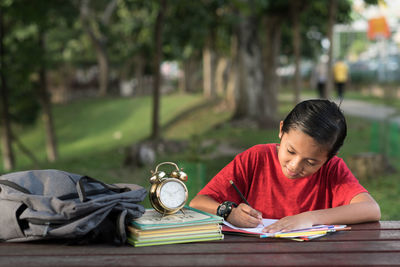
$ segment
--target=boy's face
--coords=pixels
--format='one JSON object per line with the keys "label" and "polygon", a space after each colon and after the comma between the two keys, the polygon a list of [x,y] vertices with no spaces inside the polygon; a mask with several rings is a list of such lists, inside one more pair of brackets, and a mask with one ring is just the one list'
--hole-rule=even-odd
{"label": "boy's face", "polygon": [[283,133],[282,128],[283,122],[280,122],[280,128],[279,137],[281,140],[278,150],[278,158],[283,172],[285,176],[291,179],[306,177],[316,172],[326,161],[328,157],[328,149],[314,141],[314,139],[300,130],[296,129],[290,129],[288,133]]}

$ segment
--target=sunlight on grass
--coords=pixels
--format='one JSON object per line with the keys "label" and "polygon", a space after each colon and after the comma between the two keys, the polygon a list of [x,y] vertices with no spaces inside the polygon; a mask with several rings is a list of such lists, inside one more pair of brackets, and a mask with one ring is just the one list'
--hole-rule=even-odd
{"label": "sunlight on grass", "polygon": [[[58,105],[54,106],[54,118],[59,150],[61,158],[69,158],[79,155],[84,156],[122,146],[132,144],[148,136],[151,131],[151,109],[152,103],[150,97],[143,97],[139,98],[122,98],[88,99],[82,100],[66,105]],[[204,99],[199,95],[185,95],[168,95],[162,98],[160,116],[161,124],[164,124],[193,105],[200,103]],[[44,131],[42,126],[42,122],[38,120],[35,127],[28,128],[23,130],[19,133],[21,141],[27,145],[39,159],[45,160],[45,146]],[[21,157],[21,153],[17,151],[18,165],[20,169],[30,162],[26,157]]]}

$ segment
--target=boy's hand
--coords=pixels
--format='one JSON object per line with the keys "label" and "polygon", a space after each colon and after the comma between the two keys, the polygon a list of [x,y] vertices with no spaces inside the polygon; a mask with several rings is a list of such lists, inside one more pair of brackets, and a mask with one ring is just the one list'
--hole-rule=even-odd
{"label": "boy's hand", "polygon": [[298,229],[308,228],[313,226],[312,217],[310,213],[306,212],[295,215],[285,217],[274,223],[268,226],[263,229],[263,232],[270,233],[289,231],[291,230]]}
{"label": "boy's hand", "polygon": [[262,224],[262,213],[252,208],[246,204],[242,203],[237,207],[232,209],[231,213],[230,214],[227,219],[228,222],[238,227],[243,227],[248,228],[257,227],[261,222]]}

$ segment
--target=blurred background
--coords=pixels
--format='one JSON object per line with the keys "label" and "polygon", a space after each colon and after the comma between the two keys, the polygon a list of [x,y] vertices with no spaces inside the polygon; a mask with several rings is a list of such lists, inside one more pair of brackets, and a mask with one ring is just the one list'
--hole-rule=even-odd
{"label": "blurred background", "polygon": [[187,184],[191,198],[222,168],[237,154],[258,143],[278,142],[278,123],[301,100],[313,98],[328,98],[340,104],[348,121],[348,136],[340,153],[356,176],[381,205],[383,220],[400,220],[400,111],[400,0],[205,0],[192,1],[178,0],[0,0],[0,60],[1,172],[53,168],[87,175],[109,183],[137,183],[149,189],[150,172],[159,162],[170,161],[177,163],[189,176]]}

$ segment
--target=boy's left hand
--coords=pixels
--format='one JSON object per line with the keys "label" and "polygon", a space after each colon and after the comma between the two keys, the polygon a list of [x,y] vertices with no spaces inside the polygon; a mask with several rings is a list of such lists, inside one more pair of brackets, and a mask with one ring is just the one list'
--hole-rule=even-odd
{"label": "boy's left hand", "polygon": [[268,226],[263,229],[263,232],[270,233],[289,231],[291,230],[312,227],[313,223],[312,221],[311,214],[307,212],[306,212],[295,215],[285,217],[274,223]]}

